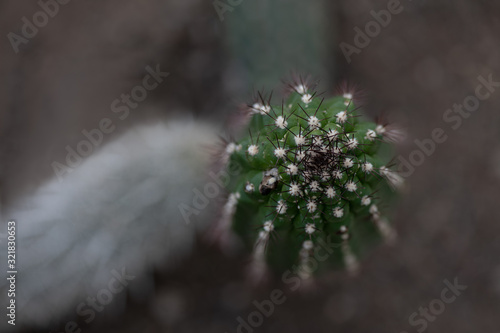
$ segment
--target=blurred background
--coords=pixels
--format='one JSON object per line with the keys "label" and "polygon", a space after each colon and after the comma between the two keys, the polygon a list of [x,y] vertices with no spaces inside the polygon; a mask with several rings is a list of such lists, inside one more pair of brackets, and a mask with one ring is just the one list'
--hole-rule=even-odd
{"label": "blurred background", "polygon": [[[0,81],[1,205],[6,211],[55,178],[51,162],[65,160],[67,144],[73,147],[82,139],[82,130],[94,128],[104,116],[109,118],[111,102],[143,82],[147,65],[169,73],[168,77],[106,137],[97,149],[105,152],[107,145],[137,127],[187,117],[192,123],[209,127],[214,136],[231,130],[228,120],[241,103],[251,103],[256,90],[273,91],[280,97],[283,79],[290,78],[293,72],[308,74],[320,81],[319,90],[332,95],[339,83],[347,81],[363,87],[365,113],[402,123],[409,135],[398,151],[406,159],[417,147],[413,141],[427,139],[435,128],[442,128],[449,138],[407,178],[408,188],[394,208],[393,221],[400,238],[394,246],[382,245],[361,262],[362,272],[354,278],[341,271],[319,280],[316,290],[290,293],[278,277],[258,289],[249,289],[243,282],[247,257],[243,252],[228,256],[202,241],[203,231],[195,236],[195,228],[186,232],[196,239],[183,257],[163,269],[157,260],[172,260],[167,257],[150,258],[138,248],[133,259],[151,260],[155,267],[136,272],[138,276],[148,275],[149,287],[142,298],[127,292],[87,324],[74,313],[79,298],[30,321],[30,313],[18,310],[17,332],[61,332],[72,319],[86,332],[237,332],[239,316],[246,318],[255,308],[252,302],[267,299],[272,289],[284,289],[287,300],[254,332],[415,332],[422,326],[411,326],[408,317],[441,296],[445,279],[467,285],[467,289],[424,329],[428,332],[498,332],[500,328],[500,210],[496,210],[500,197],[500,86],[454,129],[442,118],[446,111],[475,93],[479,76],[500,82],[500,3],[485,0],[429,1],[327,0],[300,1],[268,0],[236,1],[168,0],[120,1],[110,0],[57,3],[58,11],[30,38],[22,38],[23,16],[32,22],[34,14],[44,9],[39,2],[0,1],[1,58]],[[363,31],[377,13],[399,2],[398,11],[363,47],[356,46],[357,27]],[[51,271],[62,280],[66,268],[55,263]],[[358,50],[347,57],[340,44],[348,43]],[[91,208],[88,219],[101,220],[100,210]],[[190,189],[173,185],[165,191],[188,193]],[[209,212],[199,217],[204,226],[215,217]],[[154,226],[144,224],[143,234],[155,233]],[[164,249],[158,240],[157,251],[177,251],[175,246]],[[109,275],[102,278],[106,284],[112,267],[99,266]],[[33,306],[43,308],[42,297]],[[12,32],[22,37],[13,43]],[[90,261],[82,271],[94,269]],[[91,230],[97,234],[101,232],[99,225]],[[129,178],[120,179],[125,186]]]}

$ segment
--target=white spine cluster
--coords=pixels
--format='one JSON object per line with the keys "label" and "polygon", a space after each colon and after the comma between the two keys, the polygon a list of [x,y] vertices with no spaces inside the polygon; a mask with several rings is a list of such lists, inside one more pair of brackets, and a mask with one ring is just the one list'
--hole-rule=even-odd
{"label": "white spine cluster", "polygon": [[250,267],[250,272],[253,278],[258,280],[262,278],[266,270],[265,257],[265,252],[266,246],[268,242],[270,233],[275,229],[271,221],[264,222],[263,230],[260,231],[258,237],[255,242],[253,251],[252,260]]}
{"label": "white spine cluster", "polygon": [[296,157],[297,161],[300,161],[304,159],[305,157],[305,153],[304,151],[300,151],[296,153]]}
{"label": "white spine cluster", "polygon": [[338,131],[334,129],[330,129],[327,134],[328,139],[331,141],[333,141],[337,139],[338,138],[339,132]]}
{"label": "white spine cluster", "polygon": [[335,217],[339,218],[343,217],[344,213],[344,212],[343,208],[339,207],[335,207],[333,210],[333,213]]}
{"label": "white spine cluster", "polygon": [[404,180],[400,175],[384,166],[383,166],[379,168],[381,175],[385,177],[390,185],[394,188],[401,189],[404,184]]}
{"label": "white spine cluster", "polygon": [[315,225],[312,223],[307,223],[305,227],[305,232],[310,235],[314,233],[316,230]]}
{"label": "white spine cluster", "polygon": [[253,255],[255,261],[264,263],[264,257],[265,249],[267,242],[269,239],[270,232],[274,231],[274,226],[272,222],[273,221],[267,221],[264,223],[263,230],[259,231],[259,235],[255,243]]}
{"label": "white spine cluster", "polygon": [[253,156],[257,155],[259,151],[259,147],[257,145],[253,145],[253,144],[248,147],[247,151],[249,155]]}
{"label": "white spine cluster", "polygon": [[365,162],[367,163],[363,163],[361,167],[362,167],[362,171],[366,173],[368,173],[372,172],[374,168],[372,164],[369,162]]}
{"label": "white spine cluster", "polygon": [[343,225],[339,228],[339,232],[341,233],[341,237],[344,241],[350,238],[349,237],[347,226]]}
{"label": "white spine cluster", "polygon": [[348,272],[354,275],[358,273],[359,271],[359,263],[356,257],[352,252],[347,242],[343,242],[342,247],[342,249],[344,260],[345,265]]}
{"label": "white spine cluster", "polygon": [[369,209],[369,213],[373,215],[371,216],[374,218],[379,218],[380,214],[378,208],[374,203],[373,205],[371,205]]}
{"label": "white spine cluster", "polygon": [[308,104],[312,101],[312,95],[311,95],[307,93],[305,94],[303,94],[301,99],[303,103]]}
{"label": "white spine cluster", "polygon": [[265,223],[264,221],[264,225],[263,227],[265,232],[269,232],[268,233],[273,231],[274,230],[274,226],[272,221],[266,221]]}
{"label": "white spine cluster", "polygon": [[348,117],[346,111],[342,111],[336,114],[337,122],[340,124],[344,124],[347,120]]}
{"label": "white spine cluster", "polygon": [[301,193],[300,186],[295,183],[291,183],[290,186],[289,193],[293,196],[297,196],[301,195]]}
{"label": "white spine cluster", "polygon": [[331,199],[335,197],[336,193],[335,189],[332,187],[328,187],[325,192],[327,197],[327,198]]}
{"label": "white spine cluster", "polygon": [[349,139],[345,146],[350,150],[352,150],[358,147],[358,141],[357,139],[353,137],[354,138]]}
{"label": "white spine cluster", "polygon": [[228,155],[230,155],[235,152],[240,151],[242,147],[241,144],[237,145],[236,143],[232,142],[227,145],[225,150]]}
{"label": "white spine cluster", "polygon": [[320,126],[320,122],[319,119],[315,116],[310,116],[308,120],[308,125],[311,129],[315,129],[319,127]]}
{"label": "white spine cluster", "polygon": [[345,188],[350,192],[355,192],[357,189],[357,185],[353,181],[349,181],[345,184]]}
{"label": "white spine cluster", "polygon": [[283,116],[278,116],[275,122],[275,124],[278,128],[283,129],[284,129],[288,126],[288,122],[286,120]]}
{"label": "white spine cluster", "polygon": [[310,189],[315,192],[316,192],[320,190],[320,187],[319,182],[314,180],[315,181],[312,181],[309,185]]}
{"label": "white spine cluster", "polygon": [[310,200],[307,204],[307,209],[309,213],[314,213],[316,210],[317,209],[317,205],[315,201],[314,200]]}
{"label": "white spine cluster", "polygon": [[278,214],[282,215],[286,213],[287,209],[288,208],[286,204],[283,200],[279,200],[276,207],[276,210]]}
{"label": "white spine cluster", "polygon": [[254,184],[253,184],[249,182],[248,181],[245,187],[245,192],[250,193],[254,192],[255,188]]}
{"label": "white spine cluster", "polygon": [[354,164],[353,160],[350,158],[345,158],[343,164],[344,167],[347,168],[351,168]]}
{"label": "white spine cluster", "polygon": [[324,148],[320,146],[324,145],[323,144],[323,141],[321,137],[319,136],[317,136],[313,138],[313,145],[318,146],[321,148]]}
{"label": "white spine cluster", "polygon": [[370,141],[374,141],[376,139],[377,135],[378,134],[374,131],[370,129],[366,131],[365,139],[366,139]]}
{"label": "white spine cluster", "polygon": [[237,203],[240,198],[240,194],[237,192],[230,194],[228,199],[223,209],[223,214],[227,216],[232,216],[234,213],[235,212]]}
{"label": "white spine cluster", "polygon": [[388,219],[382,218],[377,206],[374,203],[372,206],[371,204],[369,211],[373,220],[379,231],[386,241],[387,242],[391,244],[397,239],[397,234],[395,230],[391,227],[387,220]]}
{"label": "white spine cluster", "polygon": [[299,169],[298,169],[297,165],[296,165],[292,163],[290,163],[289,165],[288,163],[287,170],[287,174],[292,175],[297,175]]}
{"label": "white spine cluster", "polygon": [[306,93],[307,91],[307,87],[305,85],[301,84],[298,85],[294,88],[296,92],[302,95]]}
{"label": "white spine cluster", "polygon": [[377,125],[375,129],[375,131],[378,135],[382,135],[386,132],[386,128],[385,127],[381,125]]}
{"label": "white spine cluster", "polygon": [[255,103],[254,105],[253,103],[251,110],[255,113],[259,113],[262,115],[268,114],[269,113],[271,109],[269,105],[264,105],[259,103]]}
{"label": "white spine cluster", "polygon": [[371,199],[370,197],[365,195],[361,199],[361,203],[363,206],[367,206],[371,204]]}
{"label": "white spine cluster", "polygon": [[353,97],[353,94],[351,93],[344,93],[343,96],[345,98],[344,105],[348,106],[352,101]]}
{"label": "white spine cluster", "polygon": [[297,146],[301,146],[305,144],[306,141],[305,140],[304,136],[300,135],[296,135],[294,138],[295,142]]}
{"label": "white spine cluster", "polygon": [[339,170],[335,170],[334,172],[333,170],[332,176],[336,179],[341,179],[343,175],[341,171]]}
{"label": "white spine cluster", "polygon": [[307,264],[311,256],[314,245],[312,241],[311,240],[307,240],[303,242],[302,247],[299,253],[299,266],[298,273],[299,277],[303,280],[309,280],[312,276],[313,271],[312,270],[311,266]]}
{"label": "white spine cluster", "polygon": [[374,223],[375,223],[382,236],[385,240],[387,243],[392,244],[396,241],[397,237],[397,233],[396,232],[389,223],[386,218],[382,218],[378,217],[380,218],[374,219]]}
{"label": "white spine cluster", "polygon": [[238,202],[241,196],[238,192],[235,192],[230,194],[222,210],[222,215],[220,219],[214,229],[214,234],[222,240],[222,243],[226,243],[231,236],[231,222],[235,213]]}
{"label": "white spine cluster", "polygon": [[274,150],[274,155],[279,158],[284,159],[286,156],[286,150],[283,148],[279,147]]}

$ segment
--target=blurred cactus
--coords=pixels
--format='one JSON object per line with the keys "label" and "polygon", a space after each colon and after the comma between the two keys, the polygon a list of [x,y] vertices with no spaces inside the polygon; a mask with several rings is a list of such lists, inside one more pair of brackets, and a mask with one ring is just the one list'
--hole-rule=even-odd
{"label": "blurred cactus", "polygon": [[331,5],[328,0],[312,0],[307,2],[298,0],[255,0],[241,2],[234,10],[225,14],[226,45],[231,56],[229,64],[232,74],[226,77],[226,87],[232,96],[242,98],[249,89],[276,86],[291,70],[309,73],[315,76],[321,75],[323,90],[331,84],[331,80],[338,74],[335,60],[337,56],[338,43],[337,39],[337,21],[331,18],[336,16],[330,9]]}
{"label": "blurred cactus", "polygon": [[229,198],[224,208],[221,222],[229,232],[234,231],[253,252],[252,269],[254,273],[263,273],[267,263],[276,271],[283,271],[295,265],[303,278],[311,277],[313,271],[306,263],[321,239],[326,239],[338,245],[328,259],[320,263],[318,271],[342,265],[351,271],[356,271],[358,266],[356,258],[379,239],[393,240],[396,235],[378,208],[391,196],[391,188],[402,185],[402,179],[389,166],[392,153],[390,142],[396,139],[400,132],[390,127],[369,121],[358,113],[359,108],[355,106],[354,92],[344,91],[341,96],[326,99],[317,95],[313,86],[302,80],[296,80],[289,85],[290,96],[279,105],[271,105],[271,99],[260,96],[257,102],[247,107],[248,125],[247,135],[236,141],[225,143],[224,155],[225,167],[233,173],[228,186]]}

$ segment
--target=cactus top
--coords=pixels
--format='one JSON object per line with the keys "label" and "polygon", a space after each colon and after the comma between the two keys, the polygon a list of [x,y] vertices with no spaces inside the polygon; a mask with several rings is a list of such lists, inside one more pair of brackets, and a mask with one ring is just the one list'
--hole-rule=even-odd
{"label": "cactus top", "polygon": [[250,118],[246,136],[225,146],[225,152],[232,175],[228,188],[231,193],[224,212],[226,220],[232,221],[231,226],[253,252],[253,265],[260,268],[266,262],[279,271],[296,267],[299,275],[309,277],[316,269],[306,264],[323,238],[339,246],[320,264],[318,268],[325,268],[339,263],[354,271],[357,267],[356,256],[382,235],[391,239],[394,235],[385,218],[381,217],[378,206],[386,194],[387,181],[396,186],[401,183],[401,178],[387,167],[389,150],[383,139],[387,128],[367,120],[359,114],[350,93],[327,99],[318,96],[302,83],[295,86],[287,100],[278,105],[271,105],[262,99],[249,107]]}

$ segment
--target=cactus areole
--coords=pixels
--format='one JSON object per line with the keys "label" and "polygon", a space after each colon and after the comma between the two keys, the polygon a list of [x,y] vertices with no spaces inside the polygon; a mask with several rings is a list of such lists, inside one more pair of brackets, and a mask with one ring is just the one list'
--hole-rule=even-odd
{"label": "cactus areole", "polygon": [[294,84],[291,94],[279,105],[272,105],[263,98],[248,108],[249,120],[245,137],[225,145],[226,168],[239,171],[231,176],[228,187],[229,197],[223,213],[228,227],[240,237],[252,253],[252,265],[258,267],[269,266],[276,271],[295,270],[304,278],[336,266],[344,266],[353,272],[358,268],[357,257],[381,238],[394,239],[394,232],[379,209],[390,195],[392,187],[400,185],[402,179],[387,166],[392,157],[391,146],[384,139],[388,128],[364,118],[356,107],[351,93],[326,99],[319,96],[304,83]]}

